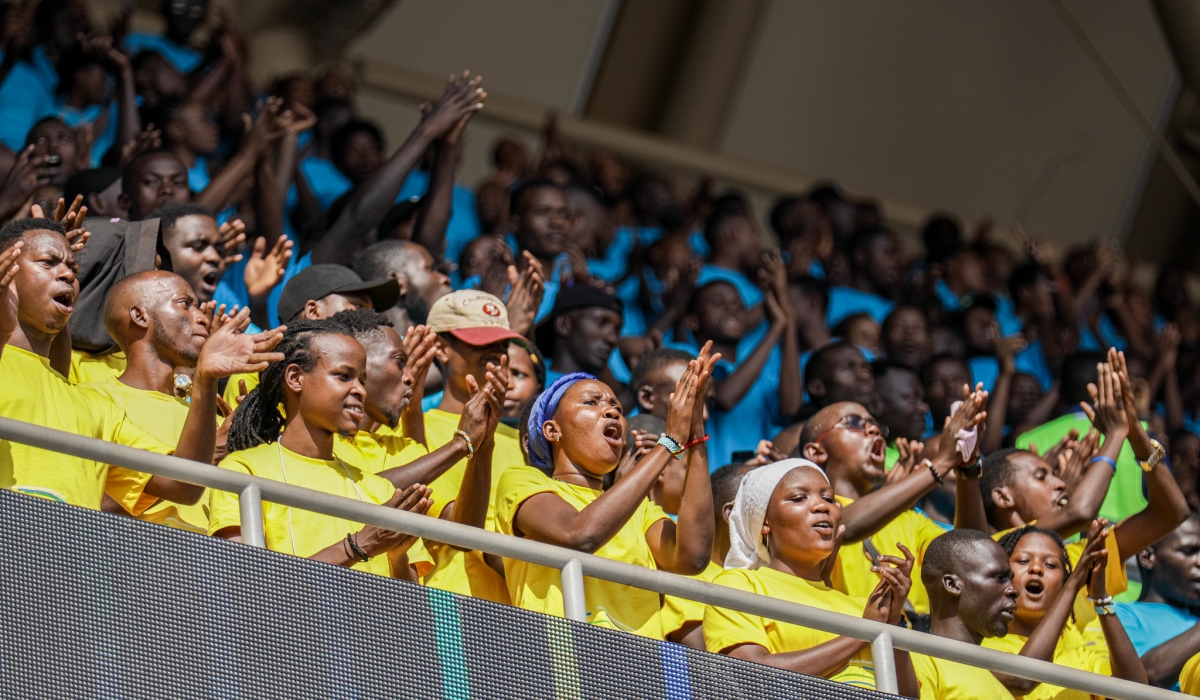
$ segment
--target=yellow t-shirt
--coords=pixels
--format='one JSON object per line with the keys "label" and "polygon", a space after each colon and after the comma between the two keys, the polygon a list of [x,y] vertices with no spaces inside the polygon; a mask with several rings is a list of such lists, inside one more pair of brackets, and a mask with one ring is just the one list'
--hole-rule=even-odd
{"label": "yellow t-shirt", "polygon": [[[1128,586],[1127,574],[1115,536],[1114,530],[1110,528],[1105,544],[1108,553],[1105,580],[1108,595],[1115,596],[1125,591]],[[1080,591],[1073,606],[1074,624],[1078,629],[1083,631],[1088,640],[1103,643],[1104,639],[1094,607],[1087,599],[1087,589]],[[1065,549],[1072,567],[1076,566],[1086,545],[1084,541],[1065,543]],[[992,535],[994,539],[998,540],[1016,528],[1011,528]]]}
{"label": "yellow t-shirt", "polygon": [[[94,391],[76,386],[50,367],[48,359],[9,344],[0,358],[0,415],[72,433],[162,454],[172,454],[175,446],[163,443],[139,428],[116,404]],[[138,503],[150,475],[7,441],[0,441],[0,487],[10,490],[96,510],[100,509],[104,492],[132,513],[139,514]]]}
{"label": "yellow t-shirt", "polygon": [[[610,582],[584,577],[584,584],[589,624],[625,631],[660,640],[664,638],[660,616],[660,599],[657,593]],[[496,520],[500,533],[514,535],[513,522],[520,505],[535,494],[553,492],[577,510],[582,510],[601,496],[604,492],[552,479],[533,467],[518,466],[507,469],[501,479],[496,497]],[[557,616],[564,616],[559,571],[530,563],[506,558],[504,562],[512,603],[522,608]],[[662,509],[647,498],[643,498],[636,511],[617,533],[594,553],[598,556],[656,570],[657,565],[646,539],[646,533],[655,523],[668,517]]]}
{"label": "yellow t-shirt", "polygon": [[[1111,668],[1108,646],[1102,642],[1090,641],[1077,629],[1068,624],[1057,642],[1053,662],[1061,665],[1111,677]],[[1023,697],[1027,700],[1088,700],[1093,697],[1089,693],[1041,683],[1031,692]],[[1018,655],[1029,638],[1011,633],[1004,637],[992,638],[985,638],[982,643],[983,647]]]}
{"label": "yellow t-shirt", "polygon": [[[396,491],[391,483],[341,459],[327,461],[305,457],[284,448],[276,441],[230,454],[219,466],[229,470],[283,482],[376,505],[385,504]],[[265,501],[262,505],[267,549],[307,557],[344,539],[347,533],[356,533],[364,526],[352,521]],[[209,534],[215,534],[225,528],[241,525],[238,494],[209,489]],[[352,568],[385,576],[391,575],[387,556],[379,555],[366,562],[355,563]]]}
{"label": "yellow t-shirt", "polygon": [[374,474],[409,463],[428,454],[426,447],[405,436],[399,428],[394,429],[384,425],[374,432],[359,431],[351,441],[340,437],[335,440],[334,454],[352,463],[360,464],[368,471]]}
{"label": "yellow t-shirt", "polygon": [[991,672],[985,669],[916,653],[909,653],[916,677],[920,685],[920,700],[1007,700],[1014,697]]}
{"label": "yellow t-shirt", "polygon": [[[427,586],[502,603],[510,603],[509,591],[502,576],[487,564],[481,552],[461,550],[438,543],[425,542],[434,563],[433,569],[421,580]],[[503,472],[509,467],[524,465],[516,430],[502,424],[497,427],[492,458],[491,478],[492,490],[485,523],[485,529],[496,531],[495,511],[497,486]],[[431,483],[433,504],[429,515],[439,517],[447,504],[456,500],[465,474],[467,459],[462,459]],[[427,443],[430,450],[436,450],[454,439],[460,416],[440,409],[432,409],[424,413]]]}
{"label": "yellow t-shirt", "polygon": [[117,351],[102,355],[95,355],[77,350],[72,350],[70,369],[68,379],[75,384],[101,381],[119,376],[124,373],[127,365],[127,358],[123,352]]}
{"label": "yellow t-shirt", "polygon": [[251,374],[235,374],[229,377],[224,391],[223,398],[232,409],[238,407],[238,400],[240,396],[239,380],[244,380],[247,388],[247,392],[252,391],[259,383],[259,376],[256,372]]}
{"label": "yellow t-shirt", "polygon": [[[773,654],[806,650],[835,639],[838,635],[750,614],[706,605],[703,620],[705,643],[710,652],[719,653],[740,644],[757,644]],[[865,599],[858,599],[825,585],[765,567],[753,570],[729,568],[718,575],[713,583],[782,600],[849,615],[861,617],[866,604]],[[875,689],[874,671],[870,648],[865,647],[842,668],[831,675],[829,679],[868,689]]]}
{"label": "yellow t-shirt", "polygon": [[1179,679],[1180,692],[1186,695],[1196,696],[1200,695],[1200,653],[1189,659],[1182,668]]}
{"label": "yellow t-shirt", "polygon": [[[134,388],[122,383],[116,376],[102,380],[86,382],[82,387],[94,390],[108,398],[125,411],[134,424],[165,444],[176,444],[183,430],[189,410],[189,404],[176,396]],[[203,497],[194,505],[183,505],[156,499],[144,493],[138,507],[147,507],[137,518],[144,521],[204,534],[208,532],[207,499]]]}
{"label": "yellow t-shirt", "polygon": [[[689,622],[703,622],[705,604],[699,602],[672,596],[664,596],[661,615],[664,638],[684,627]],[[722,566],[709,561],[704,571],[697,575],[691,577],[705,582],[712,583],[716,576],[725,570]]]}
{"label": "yellow t-shirt", "polygon": [[[905,545],[915,557],[911,578],[913,583],[907,600],[916,612],[924,614],[930,612],[927,593],[921,581],[921,565],[926,550],[933,540],[946,532],[928,517],[912,510],[906,510],[869,538],[879,554],[905,558],[896,545],[900,543]],[[865,541],[843,545],[839,551],[838,559],[831,576],[833,587],[855,598],[866,600],[879,582],[880,577],[870,570],[873,564],[868,555]],[[853,503],[853,499],[841,496],[835,497],[843,507]]]}

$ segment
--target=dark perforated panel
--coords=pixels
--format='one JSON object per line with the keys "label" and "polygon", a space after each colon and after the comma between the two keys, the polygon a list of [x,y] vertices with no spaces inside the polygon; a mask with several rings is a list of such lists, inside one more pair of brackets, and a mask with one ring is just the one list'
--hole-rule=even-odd
{"label": "dark perforated panel", "polygon": [[0,698],[281,698],[452,698],[714,698],[833,698],[851,700],[887,697],[834,683],[648,640],[205,537],[0,491]]}

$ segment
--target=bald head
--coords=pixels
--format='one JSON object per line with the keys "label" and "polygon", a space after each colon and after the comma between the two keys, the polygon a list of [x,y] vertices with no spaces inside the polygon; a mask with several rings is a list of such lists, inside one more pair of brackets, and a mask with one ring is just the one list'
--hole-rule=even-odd
{"label": "bald head", "polygon": [[173,273],[164,271],[148,271],[127,276],[113,285],[106,298],[104,313],[105,327],[122,351],[126,353],[131,365],[138,361],[134,349],[139,342],[148,342],[154,356],[179,367],[189,367],[194,365],[208,332],[207,321],[199,308],[195,294],[185,279]]}

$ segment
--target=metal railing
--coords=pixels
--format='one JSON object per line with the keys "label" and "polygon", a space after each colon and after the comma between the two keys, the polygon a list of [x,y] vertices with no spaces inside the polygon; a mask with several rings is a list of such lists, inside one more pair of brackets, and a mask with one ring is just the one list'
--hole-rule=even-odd
{"label": "metal railing", "polygon": [[928,634],[764,596],[562,548],[333,495],[170,456],[161,455],[24,422],[0,417],[0,439],[136,470],[240,495],[243,543],[265,546],[261,506],[263,500],[397,531],[435,541],[560,569],[565,612],[567,618],[585,622],[586,608],[583,576],[591,577],[794,624],[871,643],[878,691],[897,693],[893,647],[966,664],[1022,678],[1122,700],[1167,700],[1181,696],[1169,691],[989,649]]}

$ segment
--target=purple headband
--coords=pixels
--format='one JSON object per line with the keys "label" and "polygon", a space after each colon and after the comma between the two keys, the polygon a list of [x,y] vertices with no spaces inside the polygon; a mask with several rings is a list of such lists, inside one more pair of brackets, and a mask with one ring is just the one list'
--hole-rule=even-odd
{"label": "purple headband", "polygon": [[536,398],[527,423],[529,456],[534,465],[543,468],[550,468],[552,459],[550,446],[542,431],[542,427],[546,421],[551,420],[565,392],[580,380],[597,380],[595,376],[585,372],[575,372],[560,377],[552,383]]}

